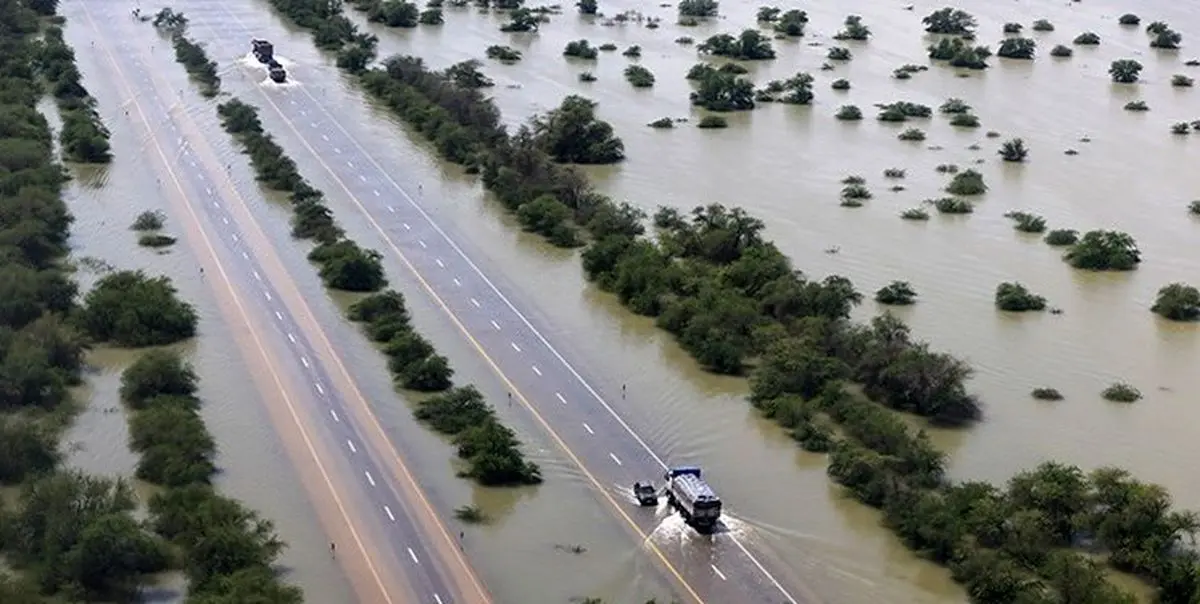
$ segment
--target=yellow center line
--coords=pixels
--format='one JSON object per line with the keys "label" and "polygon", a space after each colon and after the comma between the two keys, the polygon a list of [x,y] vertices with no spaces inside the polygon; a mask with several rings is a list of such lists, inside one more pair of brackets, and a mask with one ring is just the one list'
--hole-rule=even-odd
{"label": "yellow center line", "polygon": [[[703,600],[661,550],[629,515],[537,410],[534,406],[491,357],[455,314],[393,241],[352,191],[298,130],[293,122],[264,90],[254,86],[267,103],[271,105],[319,164],[323,166],[380,235],[388,246],[417,279],[427,293],[445,313],[506,386],[510,389],[558,445],[611,505],[616,512],[645,543],[669,572],[695,601],[703,604]],[[382,167],[370,156],[364,153],[369,161],[382,172]]]}
{"label": "yellow center line", "polygon": [[[310,454],[316,465],[340,513],[345,520],[353,538],[385,600],[389,604],[393,602],[354,525],[325,467],[317,453],[310,436],[303,424],[266,349],[225,269],[192,204],[186,202],[188,196],[152,128],[149,121],[128,80],[108,45],[103,43],[104,52],[115,69],[141,120],[150,135],[150,139],[180,197],[185,200],[184,207],[191,220],[234,303],[244,323],[249,327],[248,331],[296,425]],[[105,39],[84,2],[83,10],[88,21],[97,35]]]}

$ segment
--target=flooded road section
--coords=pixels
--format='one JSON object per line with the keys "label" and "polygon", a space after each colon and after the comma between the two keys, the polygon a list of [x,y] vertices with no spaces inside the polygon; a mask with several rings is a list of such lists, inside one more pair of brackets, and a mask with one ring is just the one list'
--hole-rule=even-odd
{"label": "flooded road section", "polygon": [[[604,1],[606,15],[634,8],[663,19],[662,27],[606,26],[567,10],[533,35],[500,33],[503,16],[448,8],[445,26],[407,30],[366,27],[380,37],[380,54],[415,53],[437,68],[482,55],[489,44],[507,44],[524,52],[525,60],[507,67],[488,61],[483,71],[498,82],[492,92],[511,123],[552,107],[566,94],[581,93],[600,102],[599,110],[625,140],[629,160],[591,173],[604,191],[646,208],[714,202],[742,205],[767,222],[769,235],[809,274],[844,273],[868,293],[896,278],[913,283],[921,302],[901,315],[935,345],[971,360],[979,372],[972,385],[986,403],[987,420],[968,432],[938,434],[958,476],[999,480],[1046,457],[1089,466],[1115,463],[1169,487],[1183,506],[1200,507],[1200,492],[1185,461],[1200,452],[1189,431],[1198,412],[1187,397],[1200,383],[1197,329],[1165,323],[1147,311],[1156,290],[1170,281],[1196,280],[1200,222],[1187,215],[1186,203],[1200,197],[1200,140],[1170,135],[1170,123],[1199,118],[1195,90],[1168,86],[1171,74],[1197,72],[1183,65],[1200,34],[1200,8],[1185,3],[1145,2],[1135,8],[1145,21],[1165,19],[1185,35],[1183,51],[1152,52],[1141,29],[1121,29],[1114,20],[1129,8],[1105,1],[1072,4],[960,2],[979,19],[980,43],[996,46],[1003,22],[1049,18],[1057,31],[1028,34],[1039,41],[1038,59],[1030,63],[992,58],[990,70],[963,78],[942,65],[899,81],[890,72],[904,63],[927,64],[919,20],[941,4],[918,3],[910,13],[897,4],[859,0],[809,8],[809,34],[798,41],[775,41],[778,60],[748,65],[757,84],[808,70],[817,78],[812,107],[768,106],[732,118],[728,131],[651,130],[644,124],[660,117],[692,117],[683,74],[698,59],[694,49],[673,43],[682,35],[697,39],[752,26],[755,3],[721,3],[725,18],[699,27],[676,27],[673,9]],[[742,399],[745,382],[703,374],[668,338],[583,282],[576,258],[525,235],[452,166],[445,166],[382,111],[375,110],[313,47],[309,35],[291,31],[260,1],[174,3],[197,24],[193,32],[225,70],[226,87],[240,96],[263,77],[230,69],[245,49],[228,48],[200,24],[235,20],[273,41],[299,82],[343,109],[338,118],[409,189],[421,182],[431,213],[487,255],[481,263],[489,274],[501,274],[538,318],[556,329],[555,341],[610,393],[627,383],[630,397],[613,405],[671,461],[701,464],[737,516],[827,602],[954,602],[965,598],[942,570],[918,561],[877,525],[877,515],[840,497],[824,475],[824,458],[803,454],[779,430],[756,417]],[[499,600],[518,601],[524,584],[561,586],[599,563],[604,579],[561,587],[562,593],[603,595],[621,603],[642,559],[526,420],[521,438],[545,451],[548,482],[537,494],[484,492],[452,478],[439,441],[409,423],[404,406],[379,405],[391,428],[430,454],[418,464],[444,510],[473,499],[502,519],[480,530],[472,554]],[[1002,214],[1013,209],[1042,214],[1053,228],[1116,228],[1137,237],[1146,261],[1133,274],[1091,275],[1070,270],[1052,248],[1015,232]],[[923,145],[896,141],[897,129],[868,119],[851,125],[832,118],[837,107],[907,100],[935,106],[953,95],[974,106],[983,123],[976,131],[956,131],[935,115]],[[947,178],[933,170],[938,164],[974,164],[991,188],[970,217],[935,217],[927,223],[901,222],[897,213],[939,193]],[[581,38],[643,48],[641,63],[657,75],[655,88],[636,91],[620,76],[629,59],[606,53],[592,66],[562,58],[565,42]],[[489,387],[485,371],[421,296],[409,296],[423,328],[467,378]],[[1011,317],[993,310],[995,284],[1017,279],[1065,313]],[[850,43],[854,60],[820,72],[831,38],[847,13],[860,14],[875,34],[869,43]],[[382,364],[350,329],[335,339],[367,381],[374,374],[379,400],[392,400]],[[838,207],[839,180],[850,173],[864,175],[876,196],[861,209]],[[1105,74],[1110,61],[1128,56],[1145,64],[1140,85],[1116,87]],[[1137,405],[1120,407],[1099,400],[1099,391],[1115,380],[1129,381],[1146,395]],[[348,230],[365,245],[377,245],[353,207],[332,195],[331,205]],[[1000,139],[1024,137],[1032,152],[1024,165],[1003,165],[994,154]],[[1099,33],[1102,43],[1059,61],[1046,54],[1085,30]],[[561,555],[528,533],[577,536],[587,555]],[[1059,388],[1068,398],[1052,405],[1029,400],[1031,387]],[[886,167],[906,169],[905,191],[889,192],[881,174]],[[279,218],[264,221],[286,238],[285,214],[268,199],[260,210]],[[335,189],[296,154],[303,173],[329,193]],[[300,286],[322,300],[315,277],[298,269]],[[291,150],[285,130],[263,111],[264,124]],[[210,107],[197,103],[197,121],[215,123]],[[335,332],[337,306],[331,303],[322,322]],[[1152,109],[1138,114],[1121,108],[1136,98]],[[836,77],[852,80],[847,93],[828,89]],[[578,73],[593,70],[599,81],[579,85]],[[251,174],[236,174],[251,189]],[[879,310],[867,302],[863,317]]]}

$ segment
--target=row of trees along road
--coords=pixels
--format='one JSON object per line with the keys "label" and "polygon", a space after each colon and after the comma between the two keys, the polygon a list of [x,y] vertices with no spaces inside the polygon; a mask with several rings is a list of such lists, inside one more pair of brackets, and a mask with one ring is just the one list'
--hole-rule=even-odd
{"label": "row of trees along road", "polygon": [[596,193],[579,171],[560,165],[557,151],[565,136],[584,148],[610,148],[614,143],[588,137],[612,130],[598,125],[591,102],[569,96],[560,108],[508,134],[495,105],[480,93],[426,67],[418,57],[393,57],[368,70],[375,53],[375,37],[360,33],[338,6],[319,0],[271,0],[271,4],[301,27],[311,30],[318,47],[338,54],[338,66],[358,76],[363,86],[435,145],[443,157],[481,174],[486,187],[530,229],[565,247],[588,243],[581,257],[586,275],[638,314],[655,317],[702,364],[715,372],[752,375],[751,403],[786,427],[807,450],[830,452],[828,475],[863,503],[884,510],[887,525],[916,552],[950,566],[975,603],[1128,602],[1133,597],[1106,581],[1101,564],[1137,574],[1156,585],[1161,602],[1194,603],[1200,596],[1197,554],[1185,547],[1196,527],[1194,514],[1171,512],[1169,497],[1160,487],[1141,483],[1118,470],[1104,469],[1089,475],[1074,467],[1050,463],[1015,476],[1005,489],[977,482],[956,483],[945,477],[945,455],[934,449],[923,432],[911,430],[888,409],[921,415],[941,424],[962,425],[980,419],[980,403],[964,387],[972,371],[966,363],[914,339],[905,324],[887,314],[864,325],[849,322],[849,313],[863,298],[848,279],[837,275],[815,280],[796,270],[773,243],[762,238],[763,222],[740,209],[713,204],[684,213],[664,207],[653,216],[654,238],[645,236],[644,212]]}
{"label": "row of trees along road", "polygon": [[[42,16],[53,15],[57,2],[6,0],[0,3],[0,73],[7,74],[0,100],[0,129],[6,133],[0,145],[0,372],[0,485],[14,488],[15,496],[0,499],[0,552],[6,563],[0,571],[0,603],[37,604],[66,601],[132,601],[150,581],[149,574],[182,567],[191,579],[188,601],[197,604],[228,602],[299,603],[299,591],[279,584],[270,566],[282,544],[254,514],[208,488],[215,445],[196,412],[195,377],[172,353],[149,352],[123,376],[122,395],[132,409],[130,446],[140,454],[136,476],[165,488],[150,501],[150,521],[138,520],[135,493],[126,480],[91,476],[62,467],[58,438],[77,410],[67,389],[80,383],[85,350],[94,341],[126,346],[175,343],[195,333],[196,316],[190,305],[178,300],[169,281],[127,271],[104,276],[81,305],[76,307],[77,285],[67,278],[64,260],[72,217],[60,196],[67,175],[53,157],[51,129],[35,105],[44,93],[36,68],[45,66],[43,51],[62,40],[52,29],[40,30],[48,43],[37,42]],[[64,82],[79,81],[76,75],[46,78],[58,93]],[[60,47],[51,53],[60,58],[71,54]]]}
{"label": "row of trees along road", "polygon": [[[96,110],[96,101],[82,84],[82,76],[76,64],[74,51],[65,41],[61,27],[52,25],[43,29],[37,64],[39,73],[49,82],[63,122],[59,137],[63,157],[70,161],[85,163],[107,163],[111,160],[110,135]],[[57,3],[43,0],[27,3],[43,16],[52,16]]]}
{"label": "row of trees along road", "polygon": [[[420,396],[415,416],[440,432],[451,436],[465,467],[461,474],[488,486],[509,486],[541,483],[540,467],[526,460],[514,432],[499,421],[493,409],[474,386],[454,387],[453,370],[447,358],[436,353],[432,344],[412,327],[403,296],[397,291],[380,291],[387,285],[380,252],[362,248],[345,234],[325,202],[324,194],[301,177],[296,165],[261,124],[255,107],[233,98],[217,107],[223,128],[238,140],[256,172],[259,181],[270,189],[288,193],[293,208],[292,235],[301,239],[314,239],[317,243],[307,257],[319,266],[320,276],[329,288],[352,292],[375,292],[352,305],[347,314],[352,321],[363,323],[369,339],[381,345],[396,386],[417,393],[438,393],[433,396]],[[201,48],[186,37],[186,16],[164,8],[153,20],[159,28],[168,28],[176,39]]]}

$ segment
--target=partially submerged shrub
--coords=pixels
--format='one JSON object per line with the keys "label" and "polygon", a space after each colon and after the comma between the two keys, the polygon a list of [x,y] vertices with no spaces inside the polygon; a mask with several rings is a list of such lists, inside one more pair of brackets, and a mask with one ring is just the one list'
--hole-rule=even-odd
{"label": "partially submerged shrub", "polygon": [[1083,235],[1063,257],[1073,268],[1098,271],[1125,271],[1135,269],[1141,260],[1140,252],[1134,239],[1126,233],[1107,230],[1092,230]]}
{"label": "partially submerged shrub", "polygon": [[1065,58],[1071,57],[1074,51],[1069,47],[1061,44],[1055,46],[1051,49],[1050,54],[1052,57]]}
{"label": "partially submerged shrub", "polygon": [[1195,321],[1200,319],[1200,290],[1193,286],[1179,282],[1164,285],[1157,293],[1156,300],[1151,308],[1152,312],[1172,321]]}
{"label": "partially submerged shrub", "polygon": [[570,42],[566,45],[562,54],[565,56],[570,57],[588,60],[593,60],[597,58],[599,52],[596,48],[591,46],[587,39],[582,39]]}
{"label": "partially submerged shrub", "polygon": [[1093,32],[1085,32],[1080,34],[1073,40],[1073,44],[1080,45],[1096,45],[1100,44],[1100,39],[1099,35]]}
{"label": "partially submerged shrub", "polygon": [[487,58],[499,61],[503,63],[513,63],[522,60],[522,53],[510,47],[501,45],[491,45],[486,50],[486,54]]}
{"label": "partially submerged shrub", "polygon": [[1031,392],[1031,396],[1035,399],[1045,401],[1056,401],[1063,400],[1064,396],[1057,390],[1053,388],[1043,387],[1036,388]]}
{"label": "partially submerged shrub", "polygon": [[888,168],[883,171],[883,176],[886,178],[900,179],[905,178],[907,172],[903,169],[897,168]]}
{"label": "partially submerged shrub", "polygon": [[873,195],[868,188],[861,184],[850,184],[844,187],[841,192],[842,199],[866,200],[871,199]]}
{"label": "partially submerged shrub", "polygon": [[951,197],[943,197],[931,200],[926,200],[926,202],[934,206],[941,214],[968,214],[973,212],[973,205],[968,201],[962,199]]}
{"label": "partially submerged shrub", "polygon": [[1025,160],[1028,155],[1028,150],[1021,138],[1016,138],[1003,142],[997,153],[1002,157],[1004,161],[1013,162],[1021,162]]}
{"label": "partially submerged shrub", "polygon": [[879,289],[875,295],[875,300],[879,303],[887,305],[909,305],[914,304],[917,293],[908,282],[900,281],[894,281],[889,284]]}
{"label": "partially submerged shrub", "polygon": [[1136,26],[1140,24],[1140,17],[1134,14],[1130,13],[1122,14],[1118,19],[1118,24],[1125,26]]}
{"label": "partially submerged shrub", "polygon": [[939,106],[939,112],[946,114],[960,114],[969,113],[972,109],[970,105],[969,105],[961,99],[952,97],[948,99]]}
{"label": "partially submerged shrub", "polygon": [[1043,241],[1050,246],[1067,246],[1074,245],[1079,239],[1078,231],[1071,229],[1056,229],[1048,232]]}
{"label": "partially submerged shrub", "polygon": [[652,87],[655,82],[655,76],[647,69],[639,65],[629,65],[624,71],[624,75],[627,81],[635,88],[645,88]]}
{"label": "partially submerged shrub", "polygon": [[1014,282],[1005,282],[998,285],[995,294],[995,305],[999,310],[1014,312],[1041,311],[1046,308],[1046,301],[1044,297],[1032,293],[1020,283]]}
{"label": "partially submerged shrub", "polygon": [[964,128],[976,128],[980,126],[980,120],[976,115],[969,113],[960,113],[955,115],[951,118],[950,123],[952,126]]}
{"label": "partially submerged shrub", "polygon": [[1016,37],[1003,39],[996,52],[996,55],[1004,58],[1029,60],[1034,58],[1036,47],[1036,42],[1030,38]]}
{"label": "partially submerged shrub", "polygon": [[847,121],[854,121],[864,119],[861,111],[856,105],[842,105],[835,115],[836,119]]}
{"label": "partially submerged shrub", "polygon": [[979,195],[985,193],[988,188],[984,181],[982,174],[972,169],[968,169],[955,175],[946,189],[947,192],[956,195]]}
{"label": "partially submerged shrub", "polygon": [[1136,83],[1143,67],[1138,61],[1131,59],[1120,59],[1112,62],[1108,71],[1114,83]]}
{"label": "partially submerged shrub", "polygon": [[1139,100],[1137,101],[1130,101],[1124,105],[1123,109],[1127,111],[1140,112],[1144,112],[1149,110],[1148,104],[1144,101]]}
{"label": "partially submerged shrub", "polygon": [[905,220],[923,221],[931,218],[928,212],[922,208],[916,207],[918,208],[909,208],[900,213],[900,217]]}
{"label": "partially submerged shrub", "polygon": [[1045,19],[1038,19],[1032,24],[1031,29],[1035,31],[1042,32],[1051,32],[1055,30],[1054,25],[1049,21]]}
{"label": "partially submerged shrub", "polygon": [[828,49],[827,55],[827,59],[835,61],[848,61],[852,59],[852,54],[848,48],[835,46]]}
{"label": "partially submerged shrub", "polygon": [[176,243],[176,238],[160,233],[147,233],[140,236],[138,240],[138,245],[144,247],[157,248],[168,247]]}
{"label": "partially submerged shrub", "polygon": [[902,141],[922,141],[926,139],[926,135],[925,132],[918,128],[910,128],[905,130],[898,135],[898,139]]}
{"label": "partially submerged shrub", "polygon": [[707,129],[713,129],[728,128],[728,123],[725,117],[720,116],[711,115],[703,117],[699,122],[697,127]]}
{"label": "partially submerged shrub", "polygon": [[1194,83],[1194,79],[1182,74],[1176,74],[1172,76],[1171,82],[1171,86],[1176,87],[1192,87]]}
{"label": "partially submerged shrub", "polygon": [[843,79],[836,79],[831,84],[831,88],[834,90],[848,90],[851,88],[851,84],[849,80]]}
{"label": "partially submerged shrub", "polygon": [[1102,391],[1101,396],[1106,400],[1114,402],[1130,403],[1138,401],[1142,398],[1141,392],[1136,388],[1129,384],[1122,382],[1118,382],[1109,386]]}
{"label": "partially submerged shrub", "polygon": [[670,129],[674,127],[674,120],[668,117],[664,117],[649,123],[648,126],[652,128],[661,129]]}
{"label": "partially submerged shrub", "polygon": [[162,229],[165,224],[166,215],[160,211],[144,211],[137,216],[130,229],[136,231],[149,231]]}
{"label": "partially submerged shrub", "polygon": [[1171,127],[1171,133],[1178,135],[1186,135],[1190,134],[1191,129],[1191,125],[1186,122],[1176,122]]}
{"label": "partially submerged shrub", "polygon": [[1030,233],[1041,233],[1045,231],[1046,227],[1046,221],[1043,217],[1033,214],[1020,211],[1010,211],[1003,216],[1014,221],[1014,229],[1021,232]]}

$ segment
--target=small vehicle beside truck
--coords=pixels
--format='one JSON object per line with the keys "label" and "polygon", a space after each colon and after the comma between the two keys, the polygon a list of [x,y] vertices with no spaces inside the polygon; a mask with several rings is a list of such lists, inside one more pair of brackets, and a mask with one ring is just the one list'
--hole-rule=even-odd
{"label": "small vehicle beside truck", "polygon": [[[722,508],[722,501],[702,477],[702,469],[697,466],[682,466],[669,469],[664,476],[665,483],[663,490],[672,509],[676,510],[687,523],[702,532],[709,532],[715,528],[721,516]],[[653,483],[635,482],[632,493],[640,506],[657,506],[659,494]]]}

